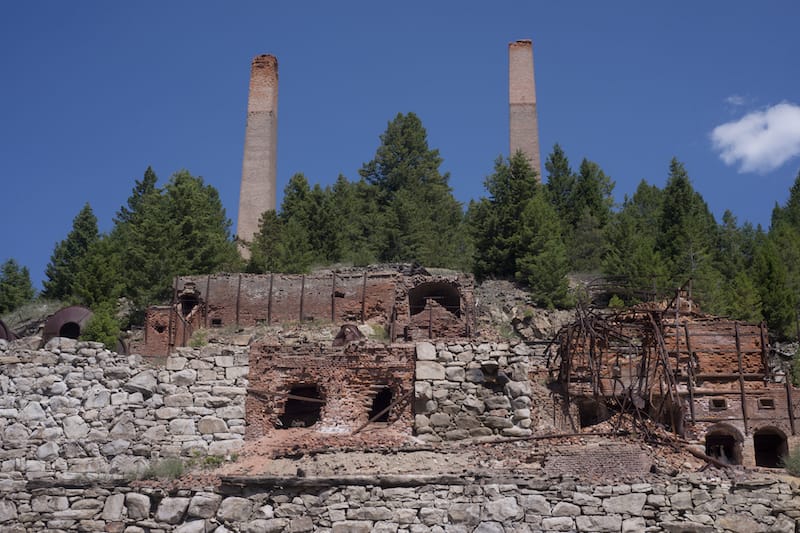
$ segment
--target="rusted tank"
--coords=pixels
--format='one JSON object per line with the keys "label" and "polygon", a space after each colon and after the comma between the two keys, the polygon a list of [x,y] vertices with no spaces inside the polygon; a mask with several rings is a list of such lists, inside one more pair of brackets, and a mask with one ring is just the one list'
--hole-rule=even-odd
{"label": "rusted tank", "polygon": [[58,311],[48,318],[44,326],[43,335],[43,341],[46,342],[54,337],[65,337],[74,339],[78,339],[81,333],[93,315],[90,309],[80,306],[69,306]]}

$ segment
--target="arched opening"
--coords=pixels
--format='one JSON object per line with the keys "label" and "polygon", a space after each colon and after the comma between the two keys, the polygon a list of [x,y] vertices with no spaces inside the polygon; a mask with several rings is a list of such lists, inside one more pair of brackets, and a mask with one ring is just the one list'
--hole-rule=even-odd
{"label": "arched opening", "polygon": [[384,387],[378,391],[372,402],[372,406],[369,415],[370,420],[377,416],[378,418],[373,421],[377,422],[388,422],[390,412],[389,408],[392,402],[393,395],[391,389],[388,387]]}
{"label": "arched opening", "polygon": [[79,323],[74,322],[66,322],[60,327],[58,337],[64,337],[74,339],[78,339],[81,332]]}
{"label": "arched opening", "polygon": [[705,454],[722,462],[733,465],[738,465],[742,464],[742,436],[735,428],[725,425],[715,425],[707,432],[705,442]]}
{"label": "arched opening", "polygon": [[458,289],[449,283],[441,282],[432,282],[428,283],[423,283],[409,290],[408,294],[409,300],[410,313],[412,316],[420,313],[428,309],[429,305],[437,305],[443,308],[457,317],[461,317],[461,297]]}
{"label": "arched opening", "polygon": [[782,468],[782,458],[788,454],[788,450],[787,439],[784,433],[776,428],[765,428],[755,432],[753,436],[753,441],[756,465],[769,468]]}
{"label": "arched opening", "polygon": [[325,402],[317,385],[314,384],[310,385],[296,385],[291,388],[288,394],[284,409],[284,414],[279,417],[279,428],[306,427],[310,427],[320,420],[321,416],[321,410]]}
{"label": "arched opening", "polygon": [[593,399],[588,398],[584,398],[577,401],[578,413],[579,414],[580,426],[582,428],[596,425],[608,419],[608,410],[604,404]]}

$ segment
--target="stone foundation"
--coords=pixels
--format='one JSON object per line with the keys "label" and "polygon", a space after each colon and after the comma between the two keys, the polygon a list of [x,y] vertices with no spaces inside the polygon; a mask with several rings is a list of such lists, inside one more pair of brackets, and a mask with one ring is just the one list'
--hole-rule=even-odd
{"label": "stone foundation", "polygon": [[26,488],[25,483],[4,482],[0,484],[0,528],[7,533],[50,531],[85,531],[211,533],[245,532],[416,533],[430,532],[465,533],[514,533],[547,531],[626,532],[658,531],[681,532],[763,531],[795,533],[800,515],[800,489],[779,481],[733,483],[728,480],[687,475],[668,482],[591,486],[560,479],[543,479],[496,482],[464,479],[457,483],[410,483],[406,476],[376,479],[373,483],[348,485],[332,484],[309,478],[294,488],[275,488],[281,480],[272,480],[264,486],[255,481],[248,485],[225,486],[218,492],[195,490],[172,491],[125,487],[60,487]]}

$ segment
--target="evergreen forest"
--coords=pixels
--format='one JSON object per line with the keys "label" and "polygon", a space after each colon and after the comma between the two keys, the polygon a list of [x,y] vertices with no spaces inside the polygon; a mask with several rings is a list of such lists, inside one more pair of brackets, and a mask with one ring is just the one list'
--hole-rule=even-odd
{"label": "evergreen forest", "polygon": [[[464,206],[455,199],[438,150],[429,147],[425,127],[413,112],[390,120],[373,158],[362,165],[355,182],[340,175],[331,186],[311,185],[303,174],[294,174],[286,186],[280,210],[264,212],[253,243],[237,243],[216,189],[184,170],[173,174],[162,187],[151,167],[135,182],[127,202],[117,210],[110,233],[101,234],[89,203],[77,213],[70,231],[53,251],[40,297],[89,306],[113,327],[141,323],[147,306],[169,300],[174,276],[220,272],[303,273],[316,266],[408,262],[475,273],[476,279],[509,279],[525,287],[539,306],[566,309],[581,301],[582,295],[569,287],[569,275],[578,274],[605,280],[613,290],[612,302],[621,305],[669,295],[691,280],[692,296],[705,312],[753,322],[766,321],[772,334],[781,339],[796,338],[800,283],[800,173],[784,206],[775,205],[768,230],[740,222],[728,210],[717,222],[679,159],[665,162],[663,186],[642,181],[633,195],[615,203],[613,181],[596,162],[584,159],[575,167],[557,144],[545,159],[545,175],[540,178],[521,152],[495,161],[493,173],[485,179],[486,196]],[[8,313],[36,297],[28,270],[12,259],[0,266],[0,313]],[[250,261],[241,260],[238,246],[249,246]],[[123,315],[122,325],[112,322]]]}

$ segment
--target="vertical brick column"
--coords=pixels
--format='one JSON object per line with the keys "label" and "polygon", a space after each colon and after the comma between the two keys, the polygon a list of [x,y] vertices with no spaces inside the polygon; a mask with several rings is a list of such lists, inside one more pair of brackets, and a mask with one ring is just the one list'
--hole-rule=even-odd
{"label": "vertical brick column", "polygon": [[[238,238],[249,243],[257,231],[260,217],[264,211],[276,209],[277,131],[278,69],[277,59],[271,55],[260,55],[252,59],[247,119],[241,181],[237,231]],[[249,258],[249,250],[241,248],[242,255]]]}
{"label": "vertical brick column", "polygon": [[513,156],[518,150],[522,151],[527,157],[533,169],[537,171],[541,181],[541,170],[535,88],[532,40],[519,40],[509,44],[509,107],[510,117],[509,122],[510,152],[509,156]]}

